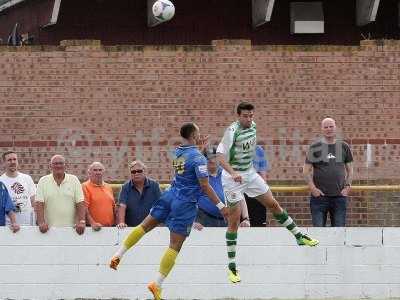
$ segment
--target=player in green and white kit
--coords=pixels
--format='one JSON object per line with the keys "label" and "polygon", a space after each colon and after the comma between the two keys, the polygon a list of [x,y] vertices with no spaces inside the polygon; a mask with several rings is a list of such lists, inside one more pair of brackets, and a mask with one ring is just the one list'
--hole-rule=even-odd
{"label": "player in green and white kit", "polygon": [[226,234],[226,239],[229,263],[228,266],[228,275],[231,282],[235,283],[240,281],[240,277],[237,269],[235,260],[236,254],[237,232],[240,222],[240,218],[241,212],[239,202],[244,199],[244,192],[250,197],[255,198],[272,212],[277,221],[288,229],[295,237],[298,245],[316,246],[319,242],[302,233],[295,223],[285,210],[284,211],[270,191],[269,187],[266,183],[253,167],[253,161],[256,145],[256,125],[253,120],[254,110],[254,106],[246,102],[241,102],[237,108],[238,120],[230,125],[226,130],[222,140],[217,149],[218,160],[223,168],[222,180],[226,201],[229,207],[228,227]]}

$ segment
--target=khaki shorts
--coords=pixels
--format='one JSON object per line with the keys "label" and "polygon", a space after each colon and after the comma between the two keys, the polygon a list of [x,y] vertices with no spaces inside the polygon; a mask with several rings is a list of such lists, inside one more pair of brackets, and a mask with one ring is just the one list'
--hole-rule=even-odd
{"label": "khaki shorts", "polygon": [[223,169],[222,176],[222,184],[224,191],[225,198],[228,205],[232,205],[244,199],[244,193],[253,198],[268,192],[269,188],[267,184],[257,172],[252,168],[251,170],[243,172],[238,172],[242,177],[242,183],[236,182],[232,179],[231,175],[224,170]]}

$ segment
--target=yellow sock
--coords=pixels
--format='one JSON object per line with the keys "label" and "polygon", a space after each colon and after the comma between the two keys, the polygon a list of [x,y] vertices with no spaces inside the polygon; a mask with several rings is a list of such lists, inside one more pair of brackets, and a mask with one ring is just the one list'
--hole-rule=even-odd
{"label": "yellow sock", "polygon": [[167,276],[173,267],[175,263],[176,258],[178,254],[179,253],[175,250],[170,248],[168,248],[165,252],[161,260],[160,265],[159,272],[166,277],[168,277]]}
{"label": "yellow sock", "polygon": [[128,249],[132,247],[134,245],[142,238],[145,233],[145,232],[142,226],[139,225],[139,226],[134,227],[130,233],[125,239],[123,242],[123,243],[127,250]]}

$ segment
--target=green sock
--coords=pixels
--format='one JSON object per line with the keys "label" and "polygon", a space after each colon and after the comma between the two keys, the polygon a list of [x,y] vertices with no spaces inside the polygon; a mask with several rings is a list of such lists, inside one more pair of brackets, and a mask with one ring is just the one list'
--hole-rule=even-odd
{"label": "green sock", "polygon": [[237,236],[237,232],[228,232],[227,230],[226,235],[226,241],[227,247],[228,259],[229,263],[228,264],[228,268],[232,271],[236,271],[236,254]]}
{"label": "green sock", "polygon": [[274,214],[275,219],[282,225],[286,227],[296,238],[300,238],[302,235],[301,231],[299,229],[296,224],[293,220],[288,214],[286,210],[283,210],[283,212],[278,214]]}

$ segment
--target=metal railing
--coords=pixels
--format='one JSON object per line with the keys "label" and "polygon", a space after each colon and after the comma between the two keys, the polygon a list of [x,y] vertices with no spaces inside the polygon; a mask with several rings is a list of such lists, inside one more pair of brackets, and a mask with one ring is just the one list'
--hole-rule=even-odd
{"label": "metal railing", "polygon": [[[400,185],[353,185],[351,189],[353,190],[351,191],[400,191]],[[296,185],[292,186],[284,185],[274,185],[270,186],[272,192],[306,192],[309,190],[308,186],[304,185]],[[118,190],[121,188],[122,184],[111,184],[111,186],[114,190]],[[160,184],[161,189],[163,190],[170,186],[169,184]]]}

